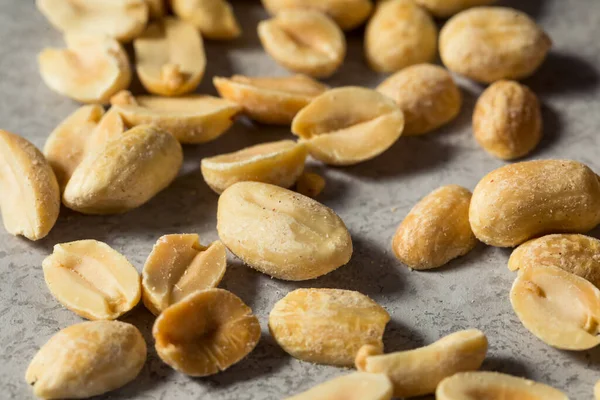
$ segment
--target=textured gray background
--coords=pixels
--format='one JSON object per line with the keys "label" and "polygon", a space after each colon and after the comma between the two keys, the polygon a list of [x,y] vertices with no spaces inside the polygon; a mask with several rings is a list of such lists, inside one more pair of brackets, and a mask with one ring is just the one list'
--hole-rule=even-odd
{"label": "textured gray background", "polygon": [[[455,183],[472,189],[483,174],[504,164],[481,150],[472,138],[470,121],[473,105],[480,87],[461,80],[465,102],[459,119],[441,131],[418,138],[402,138],[388,152],[372,161],[344,169],[315,167],[326,175],[327,187],[319,200],[336,210],[349,227],[356,249],[350,264],[318,280],[299,283],[281,282],[251,270],[232,259],[221,286],[232,291],[246,301],[260,318],[264,336],[251,356],[225,372],[205,379],[192,379],[174,372],[156,357],[151,340],[152,315],[140,306],[123,319],[141,328],[151,349],[145,366],[138,380],[103,398],[170,399],[204,398],[219,399],[277,399],[296,393],[347,371],[297,361],[281,351],[267,332],[267,317],[272,305],[287,292],[298,287],[332,287],[359,290],[384,305],[393,317],[386,331],[385,343],[388,351],[415,348],[459,329],[476,327],[486,331],[491,345],[484,369],[508,372],[547,383],[565,391],[574,399],[591,399],[593,383],[600,378],[600,349],[577,353],[554,350],[536,339],[520,324],[509,305],[508,294],[514,275],[505,268],[509,251],[479,245],[471,254],[432,272],[411,272],[394,259],[389,244],[395,228],[416,201],[439,185]],[[239,149],[247,145],[291,136],[287,131],[240,121],[226,135],[208,145],[186,148],[185,168],[172,186],[144,206],[122,216],[90,217],[63,210],[55,228],[46,239],[35,243],[0,232],[0,399],[24,399],[32,397],[23,377],[27,364],[39,347],[58,330],[82,320],[58,304],[47,290],[40,265],[56,243],[91,238],[104,241],[126,255],[139,270],[157,238],[166,233],[199,232],[204,243],[216,239],[215,218],[217,196],[203,182],[198,165],[202,157]],[[528,158],[570,158],[584,162],[599,172],[598,146],[600,99],[600,0],[516,0],[499,2],[526,11],[548,31],[555,44],[545,64],[534,77],[526,81],[542,98],[545,128],[543,144]],[[45,46],[62,46],[62,39],[35,9],[32,0],[0,0],[0,127],[22,135],[41,148],[49,132],[78,105],[50,91],[40,80],[35,55]],[[216,74],[281,75],[287,73],[262,52],[255,28],[258,21],[266,17],[257,1],[239,1],[234,5],[244,28],[243,38],[227,43],[207,42],[208,68],[199,92],[214,93],[210,78]],[[351,34],[347,59],[340,71],[327,82],[332,85],[361,85],[373,87],[385,77],[369,71],[362,59],[361,33]]]}

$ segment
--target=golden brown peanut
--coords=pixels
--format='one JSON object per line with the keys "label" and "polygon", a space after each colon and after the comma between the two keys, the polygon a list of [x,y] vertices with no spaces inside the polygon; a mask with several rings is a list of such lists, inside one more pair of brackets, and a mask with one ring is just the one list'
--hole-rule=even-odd
{"label": "golden brown peanut", "polygon": [[201,169],[205,182],[217,193],[221,193],[230,186],[238,182],[247,181],[253,181],[267,183],[287,188],[293,185],[304,170],[305,160],[307,156],[307,149],[303,144],[288,140],[265,143],[253,146],[232,153],[201,159]]}
{"label": "golden brown peanut", "polygon": [[331,18],[319,11],[299,9],[279,12],[274,18],[260,22],[258,26],[258,34],[263,47],[268,54],[278,63],[292,71],[319,78],[325,78],[330,76],[342,65],[346,52],[346,42],[344,34]]}
{"label": "golden brown peanut", "polygon": [[120,92],[111,99],[111,103],[127,125],[134,126],[148,124],[154,124],[172,134],[182,143],[196,144],[208,142],[217,138],[230,128],[236,115],[241,111],[241,107],[231,101],[205,95],[192,95],[174,98],[169,98],[154,96],[143,96],[133,97],[129,92]]}
{"label": "golden brown peanut", "polygon": [[323,162],[333,165],[353,165],[373,158],[384,152],[396,142],[402,133],[404,125],[403,113],[393,101],[385,96],[373,90],[359,87],[343,87],[330,90],[317,97],[307,106],[297,114],[292,123],[292,132],[301,138],[306,145],[311,156]]}
{"label": "golden brown peanut", "polygon": [[4,193],[0,198],[0,207],[3,221],[6,231],[13,235],[21,235],[33,241],[41,239],[47,235],[54,225],[58,217],[60,209],[60,189],[53,171],[41,152],[25,139],[19,136],[0,129],[0,192]]}
{"label": "golden brown peanut", "polygon": [[462,96],[451,75],[443,68],[430,64],[418,64],[406,68],[394,74],[379,85],[376,90],[394,100],[404,113],[405,123],[403,135],[419,135],[433,131],[453,120],[459,114],[462,103]]}
{"label": "golden brown peanut", "polygon": [[478,239],[489,245],[503,247],[514,247],[534,237],[556,232],[571,233],[585,233],[600,223],[600,184],[597,175],[586,166],[576,161],[564,160],[537,160],[508,165],[490,172],[479,182],[474,191],[469,212],[469,218],[472,230]]}
{"label": "golden brown peanut", "polygon": [[569,400],[567,396],[558,390],[546,385],[529,380],[495,372],[479,371],[477,372],[465,372],[456,374],[442,381],[436,390],[436,400],[479,400],[483,399],[490,400],[520,399],[525,400]]}
{"label": "golden brown peanut", "polygon": [[127,129],[119,113],[114,108],[110,108],[105,114],[91,133],[85,145],[85,153],[86,157],[89,153],[96,152],[101,152],[109,141],[122,135]]}
{"label": "golden brown peanut", "polygon": [[141,206],[169,185],[176,177],[183,160],[183,153],[180,145],[172,135],[154,126],[143,125],[134,128],[108,142],[102,151],[89,153],[75,170],[64,191],[63,202],[67,207],[84,214],[105,214],[122,213]]}
{"label": "golden brown peanut", "polygon": [[113,320],[135,307],[141,298],[140,276],[136,270],[125,257],[104,243],[94,240],[82,240],[73,242],[54,245],[54,252],[44,260],[42,265],[46,283],[53,296],[66,308],[85,318],[95,320],[103,319],[108,320]]}
{"label": "golden brown peanut", "polygon": [[37,7],[55,28],[65,33],[71,33],[95,36],[107,36],[126,43],[141,34],[147,23],[149,11],[145,0],[113,0],[109,1],[87,0],[36,0]]}
{"label": "golden brown peanut", "polygon": [[131,71],[127,55],[122,47],[116,40],[104,37],[75,35],[70,34],[64,37],[68,48],[64,49],[46,48],[38,56],[39,69],[43,80],[53,91],[83,103],[107,103],[112,95],[128,87],[131,80]]}
{"label": "golden brown peanut", "polygon": [[459,12],[472,7],[489,5],[495,2],[497,0],[415,0],[416,3],[424,8],[437,18],[447,18]]}
{"label": "golden brown peanut", "polygon": [[378,72],[395,72],[411,65],[430,62],[435,59],[437,52],[437,27],[428,13],[418,6],[411,0],[390,0],[379,2],[374,13],[366,27],[364,43],[366,58],[371,68]]}
{"label": "golden brown peanut", "polygon": [[232,252],[250,266],[275,278],[295,281],[313,279],[330,272],[347,263],[352,255],[352,243],[349,232],[341,219],[330,209],[314,200],[278,186],[256,182],[239,182],[227,188],[219,198],[217,214],[217,228],[220,239]]}
{"label": "golden brown peanut", "polygon": [[296,191],[299,193],[308,197],[314,198],[318,196],[323,190],[326,184],[325,179],[321,176],[315,173],[306,172],[301,174],[296,183]]}
{"label": "golden brown peanut", "polygon": [[200,245],[198,234],[171,234],[160,237],[154,246],[143,268],[142,277],[143,300],[144,304],[154,315],[158,315],[169,306],[181,300],[195,291],[217,287],[224,275],[227,263],[225,246],[219,241],[215,241],[207,247]]}
{"label": "golden brown peanut", "polygon": [[226,0],[170,0],[171,6],[175,15],[195,26],[201,33],[203,37],[215,40],[228,40],[237,38],[242,34],[241,30],[231,6]]}
{"label": "golden brown peanut", "polygon": [[297,75],[286,77],[248,77],[240,75],[235,75],[230,78],[214,77],[213,82],[220,96],[241,106],[244,113],[254,120],[266,124],[276,124],[289,125],[297,113],[308,104],[317,96],[326,91],[328,87],[304,75]]}
{"label": "golden brown peanut", "polygon": [[43,399],[86,398],[102,394],[118,388],[133,380],[140,372],[146,360],[147,352],[146,344],[139,330],[133,325],[118,321],[89,321],[69,326],[56,334],[42,346],[29,365],[25,377],[28,384],[32,385],[34,394]]}
{"label": "golden brown peanut", "polygon": [[398,227],[393,237],[392,248],[396,257],[411,269],[422,270],[440,267],[453,259],[466,254],[474,248],[477,242],[469,223],[469,207],[471,199],[471,192],[459,185],[448,185],[439,188],[427,195],[416,204]]}
{"label": "golden brown peanut", "polygon": [[600,288],[600,239],[578,234],[553,234],[534,239],[524,243],[515,249],[511,255],[507,267],[512,271],[531,266],[552,266],[560,268],[583,278]]}
{"label": "golden brown peanut", "polygon": [[162,360],[177,371],[192,376],[208,376],[223,371],[240,361],[252,351],[260,339],[261,331],[258,319],[252,314],[252,310],[238,297],[226,290],[213,288],[195,292],[164,310],[156,320],[153,329],[156,350]]}
{"label": "golden brown peanut", "polygon": [[64,189],[74,170],[81,161],[85,154],[87,143],[104,114],[104,109],[98,105],[87,105],[79,108],[59,124],[52,132],[46,141],[43,151],[55,174],[60,187]]}
{"label": "golden brown peanut", "polygon": [[356,291],[336,289],[296,289],[277,302],[270,313],[269,320],[269,328],[273,337],[284,350],[295,358],[313,363],[343,366],[351,366],[360,348],[364,345],[371,345],[382,352],[383,348],[382,336],[386,325],[390,319],[389,314],[378,304],[366,296]]}
{"label": "golden brown peanut", "polygon": [[510,292],[510,300],[514,311],[524,326],[537,337],[548,345],[565,350],[584,350],[597,346],[600,342],[599,332],[600,308],[600,291],[593,284],[578,276],[553,266],[528,266],[520,269]]}
{"label": "golden brown peanut", "polygon": [[540,105],[536,95],[525,86],[513,81],[498,81],[487,88],[478,99],[473,113],[473,134],[478,143],[490,154],[501,159],[510,160],[524,156],[534,149],[540,141],[542,136],[542,121]]}
{"label": "golden brown peanut", "polygon": [[440,33],[440,54],[443,62],[448,69],[477,81],[488,83],[503,79],[520,79],[530,76],[543,62],[552,44],[548,36],[527,14],[511,8],[501,7],[478,7],[458,13],[445,24]]}
{"label": "golden brown peanut", "polygon": [[485,358],[488,346],[488,342],[484,333],[476,329],[471,329],[453,333],[427,346],[413,350],[382,354],[381,350],[368,344],[360,349],[356,358],[356,368],[360,371],[388,375],[394,387],[394,396],[402,398],[414,397],[434,393],[438,384],[444,379],[457,373],[479,369]]}
{"label": "golden brown peanut", "polygon": [[167,0],[144,0],[146,3],[148,7],[149,11],[149,16],[154,19],[158,19],[163,18],[166,14],[167,12],[165,2]]}
{"label": "golden brown peanut", "polygon": [[288,398],[285,400],[332,400],[336,399],[345,400],[390,400],[392,397],[392,386],[388,377],[382,374],[374,374],[359,372],[355,372],[336,378],[320,384],[305,392]]}
{"label": "golden brown peanut", "polygon": [[133,42],[136,56],[136,70],[142,84],[151,93],[166,96],[179,96],[195,91],[205,72],[206,60],[202,38],[192,24],[170,17],[150,25],[144,33]]}

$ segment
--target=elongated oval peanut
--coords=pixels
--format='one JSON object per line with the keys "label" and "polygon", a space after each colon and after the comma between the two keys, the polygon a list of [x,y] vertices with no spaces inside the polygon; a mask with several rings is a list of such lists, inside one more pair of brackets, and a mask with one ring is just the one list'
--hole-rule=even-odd
{"label": "elongated oval peanut", "polygon": [[352,241],[345,225],[335,212],[314,200],[278,186],[256,182],[239,182],[227,188],[219,198],[217,214],[217,228],[221,241],[237,256],[250,266],[275,278],[295,281],[312,279],[328,273],[347,263],[350,259],[352,252]]}
{"label": "elongated oval peanut", "polygon": [[413,350],[397,352],[388,354],[381,354],[381,350],[369,345],[361,347],[356,359],[356,366],[359,371],[388,375],[394,387],[394,396],[404,398],[426,395],[435,392],[437,386],[442,380],[459,372],[477,370],[482,364],[485,358],[488,346],[488,342],[484,333],[476,329],[471,329],[453,333],[427,346]]}
{"label": "elongated oval peanut", "polygon": [[479,400],[483,399],[490,400],[518,399],[529,400],[569,400],[567,396],[558,390],[546,385],[533,381],[496,372],[479,371],[477,372],[465,372],[456,374],[442,381],[436,390],[436,400]]}
{"label": "elongated oval peanut", "polygon": [[411,0],[389,0],[378,3],[374,13],[366,27],[364,43],[366,59],[373,70],[380,72],[394,72],[415,64],[431,62],[435,59],[437,51],[437,29],[434,22],[427,12],[418,6]]}
{"label": "elongated oval peanut", "polygon": [[224,276],[227,262],[225,246],[219,241],[213,242],[207,247],[200,245],[198,234],[172,234],[161,236],[154,246],[143,268],[142,277],[143,300],[144,304],[154,315],[158,315],[169,306],[181,300],[195,291],[216,287]]}
{"label": "elongated oval peanut", "polygon": [[241,29],[229,2],[225,0],[169,0],[174,13],[181,19],[190,23],[196,27],[204,37],[215,40],[226,40],[233,39],[241,35]]}
{"label": "elongated oval peanut", "polygon": [[469,207],[471,199],[471,192],[459,185],[448,185],[437,189],[425,197],[416,204],[398,227],[392,241],[392,248],[397,258],[410,268],[420,270],[440,267],[455,258],[466,254],[475,247],[477,241],[471,229],[469,222]]}
{"label": "elongated oval peanut", "polygon": [[270,20],[261,21],[258,26],[258,34],[265,51],[280,64],[289,70],[315,77],[324,78],[331,76],[342,64],[346,53],[346,42],[344,34],[331,18],[318,11],[297,9],[299,10],[282,11]]}
{"label": "elongated oval peanut", "polygon": [[388,377],[382,374],[375,374],[360,372],[354,372],[328,381],[320,384],[305,392],[288,398],[285,400],[332,400],[336,399],[351,400],[390,400],[392,397],[392,385]]}
{"label": "elongated oval peanut", "polygon": [[287,188],[293,185],[304,169],[307,150],[303,144],[288,140],[266,143],[253,146],[231,153],[202,159],[201,166],[202,174],[207,184],[216,192],[220,194],[231,185],[243,181],[252,181],[268,183]]}
{"label": "elongated oval peanut", "polygon": [[477,7],[459,13],[450,19],[444,26],[440,33],[440,53],[442,60],[448,69],[477,81],[488,83],[503,79],[521,79],[531,75],[543,62],[551,46],[551,40],[547,35],[527,14],[511,8],[501,7]]}
{"label": "elongated oval peanut", "polygon": [[174,137],[165,131],[149,125],[143,125],[132,129],[108,142],[102,151],[89,153],[75,170],[64,191],[63,201],[66,206],[76,211],[88,214],[102,214],[121,213],[139,207],[169,185],[176,176],[182,164],[183,158],[181,146]]}
{"label": "elongated oval peanut", "polygon": [[133,380],[140,372],[146,360],[147,350],[145,341],[137,328],[130,324],[117,321],[89,321],[69,326],[56,334],[40,349],[31,362],[25,376],[27,383],[32,385],[35,396],[46,399],[85,398],[102,394],[118,388]]}
{"label": "elongated oval peanut", "polygon": [[50,165],[39,150],[25,139],[17,135],[0,129],[0,191],[5,195],[0,196],[0,207],[5,228],[11,235],[21,235],[31,240],[39,240],[46,236],[54,225],[58,217],[60,209],[60,189],[54,173]]}
{"label": "elongated oval peanut", "polygon": [[473,114],[473,133],[476,140],[487,152],[496,157],[506,160],[510,160],[524,156],[533,150],[541,140],[542,134],[542,121],[540,105],[536,95],[527,87],[515,81],[497,81],[487,88],[478,99]]}
{"label": "elongated oval peanut", "polygon": [[304,75],[297,75],[286,77],[248,77],[240,75],[235,75],[230,78],[214,77],[213,82],[220,96],[240,105],[246,115],[256,121],[267,124],[276,124],[289,125],[297,113],[309,103],[314,98],[328,89],[328,87]]}
{"label": "elongated oval peanut", "polygon": [[331,165],[351,165],[371,159],[382,153],[394,144],[403,132],[404,124],[403,114],[394,101],[373,90],[359,87],[343,87],[330,90],[317,97],[307,106],[297,114],[292,123],[292,132],[303,140],[312,156],[317,159]]}
{"label": "elongated oval peanut", "polygon": [[336,289],[298,289],[289,293],[275,304],[269,315],[269,328],[273,337],[282,348],[292,356],[301,360],[315,363],[342,366],[352,366],[360,348],[364,345],[371,345],[379,351],[383,350],[382,336],[386,325],[390,319],[389,314],[378,304],[366,296],[356,291]]}
{"label": "elongated oval peanut", "polygon": [[221,289],[206,289],[194,293],[164,310],[156,319],[153,329],[156,350],[162,360],[177,371],[192,376],[207,376],[223,371],[240,361],[252,351],[260,339],[261,329],[257,317],[252,314],[252,310],[239,298],[229,291]]}
{"label": "elongated oval peanut", "polygon": [[586,166],[576,161],[562,160],[537,160],[508,165],[495,170],[486,175],[477,185],[473,193],[469,214],[471,228],[478,239],[490,245],[502,247],[514,247],[533,237],[556,232],[582,233],[592,229],[600,222],[600,183],[597,175]]}
{"label": "elongated oval peanut", "polygon": [[497,0],[415,0],[416,3],[424,8],[437,18],[447,18],[459,12],[472,7],[489,5],[495,2]]}

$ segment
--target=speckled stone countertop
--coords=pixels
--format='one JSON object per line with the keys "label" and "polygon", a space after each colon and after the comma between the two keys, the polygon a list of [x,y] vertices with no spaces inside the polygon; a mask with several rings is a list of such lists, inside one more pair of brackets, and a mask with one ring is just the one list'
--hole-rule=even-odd
{"label": "speckled stone countertop", "polygon": [[[346,222],[354,241],[355,250],[351,263],[318,280],[298,283],[277,281],[248,268],[232,258],[221,286],[239,295],[258,314],[264,333],[259,345],[246,359],[225,372],[205,379],[193,379],[176,373],[157,358],[151,342],[152,315],[140,305],[123,319],[139,327],[148,341],[150,353],[141,375],[132,383],[101,399],[278,399],[301,391],[347,371],[332,367],[313,365],[293,359],[281,350],[267,332],[267,316],[273,304],[289,291],[299,287],[331,287],[357,290],[374,298],[393,315],[384,339],[388,352],[425,345],[453,331],[476,326],[487,333],[491,347],[483,369],[510,373],[547,383],[567,392],[572,399],[591,399],[593,385],[600,377],[600,349],[583,352],[565,352],[548,347],[527,331],[513,313],[508,297],[514,275],[505,267],[511,251],[479,245],[474,251],[440,269],[427,272],[411,272],[394,259],[389,243],[398,223],[420,198],[441,185],[455,183],[472,189],[485,173],[504,164],[481,150],[472,138],[470,118],[480,86],[458,79],[465,97],[461,117],[444,129],[422,137],[402,138],[388,152],[371,161],[348,168],[313,167],[324,174],[328,185],[319,200],[334,209]],[[24,379],[25,368],[39,347],[61,328],[83,320],[57,303],[45,286],[40,264],[56,243],[91,238],[104,241],[125,255],[140,270],[158,236],[168,233],[200,233],[203,244],[216,239],[216,196],[203,181],[199,168],[199,159],[265,141],[291,136],[289,130],[255,125],[240,120],[226,135],[207,145],[186,148],[184,169],[173,184],[144,206],[121,216],[89,217],[62,209],[59,221],[47,238],[35,243],[0,232],[0,399],[27,399],[33,397]],[[526,11],[548,31],[555,46],[538,74],[526,81],[543,101],[544,141],[529,158],[568,158],[583,162],[600,172],[600,0],[516,0],[498,2]],[[50,131],[78,105],[50,91],[40,79],[35,56],[45,46],[63,46],[61,37],[36,10],[33,0],[0,0],[0,127],[26,137],[41,148]],[[208,67],[199,92],[214,93],[210,78],[216,75],[286,75],[285,71],[264,54],[256,34],[256,24],[266,16],[258,1],[233,1],[244,30],[243,38],[232,42],[206,42]],[[331,85],[359,85],[373,87],[385,78],[370,71],[363,62],[361,33],[350,34],[347,60],[339,72],[326,82]]]}

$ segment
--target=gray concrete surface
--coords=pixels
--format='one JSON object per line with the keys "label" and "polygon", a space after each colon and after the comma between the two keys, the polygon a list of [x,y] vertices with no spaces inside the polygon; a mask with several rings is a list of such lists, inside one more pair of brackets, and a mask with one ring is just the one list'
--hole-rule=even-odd
{"label": "gray concrete surface", "polygon": [[[296,361],[284,353],[268,334],[267,316],[274,303],[290,290],[300,287],[333,287],[357,290],[370,296],[387,308],[392,317],[384,339],[388,351],[415,348],[461,328],[477,327],[487,332],[491,348],[483,369],[512,373],[550,384],[567,392],[572,399],[590,399],[594,382],[600,378],[600,349],[583,352],[565,352],[550,348],[531,335],[520,323],[509,305],[508,294],[514,275],[505,268],[510,251],[479,245],[472,253],[432,272],[411,272],[394,259],[390,249],[390,239],[398,223],[417,200],[440,185],[454,183],[473,188],[483,174],[504,164],[478,148],[471,134],[470,119],[474,102],[481,87],[459,79],[464,92],[464,107],[458,120],[438,132],[417,138],[403,138],[383,155],[372,161],[348,168],[313,167],[326,175],[327,187],[320,200],[337,211],[351,229],[356,251],[349,265],[315,281],[292,283],[274,280],[232,260],[221,286],[236,293],[254,309],[263,326],[263,336],[256,350],[246,359],[223,373],[205,379],[192,379],[175,372],[159,360],[152,348],[151,329],[153,318],[141,305],[123,319],[137,325],[147,338],[150,350],[148,360],[138,380],[102,398],[111,399],[277,399],[293,394],[348,371]],[[101,217],[84,216],[64,209],[54,229],[46,239],[35,243],[0,232],[0,399],[25,399],[33,397],[22,376],[32,356],[57,330],[82,320],[56,302],[45,286],[40,263],[56,243],[89,238],[102,240],[125,254],[139,270],[157,238],[165,233],[198,232],[205,243],[217,238],[215,227],[216,195],[204,184],[199,169],[200,158],[291,135],[287,131],[240,121],[224,136],[208,145],[186,148],[185,168],[172,186],[144,206],[124,215]],[[550,33],[555,46],[538,74],[526,81],[542,98],[545,127],[544,141],[529,158],[567,158],[581,161],[600,171],[599,145],[600,103],[600,1],[594,0],[499,1],[526,11]],[[35,56],[45,46],[63,46],[61,37],[36,10],[32,0],[0,0],[0,127],[21,134],[41,148],[49,132],[78,105],[50,91],[40,79]],[[281,75],[287,73],[262,52],[255,30],[257,22],[266,17],[257,1],[238,1],[234,5],[243,25],[244,38],[230,43],[207,42],[208,71],[199,91],[214,94],[210,78],[216,74]],[[327,82],[332,85],[360,85],[373,87],[385,77],[371,72],[363,63],[361,34],[350,34],[347,60],[340,71]]]}

